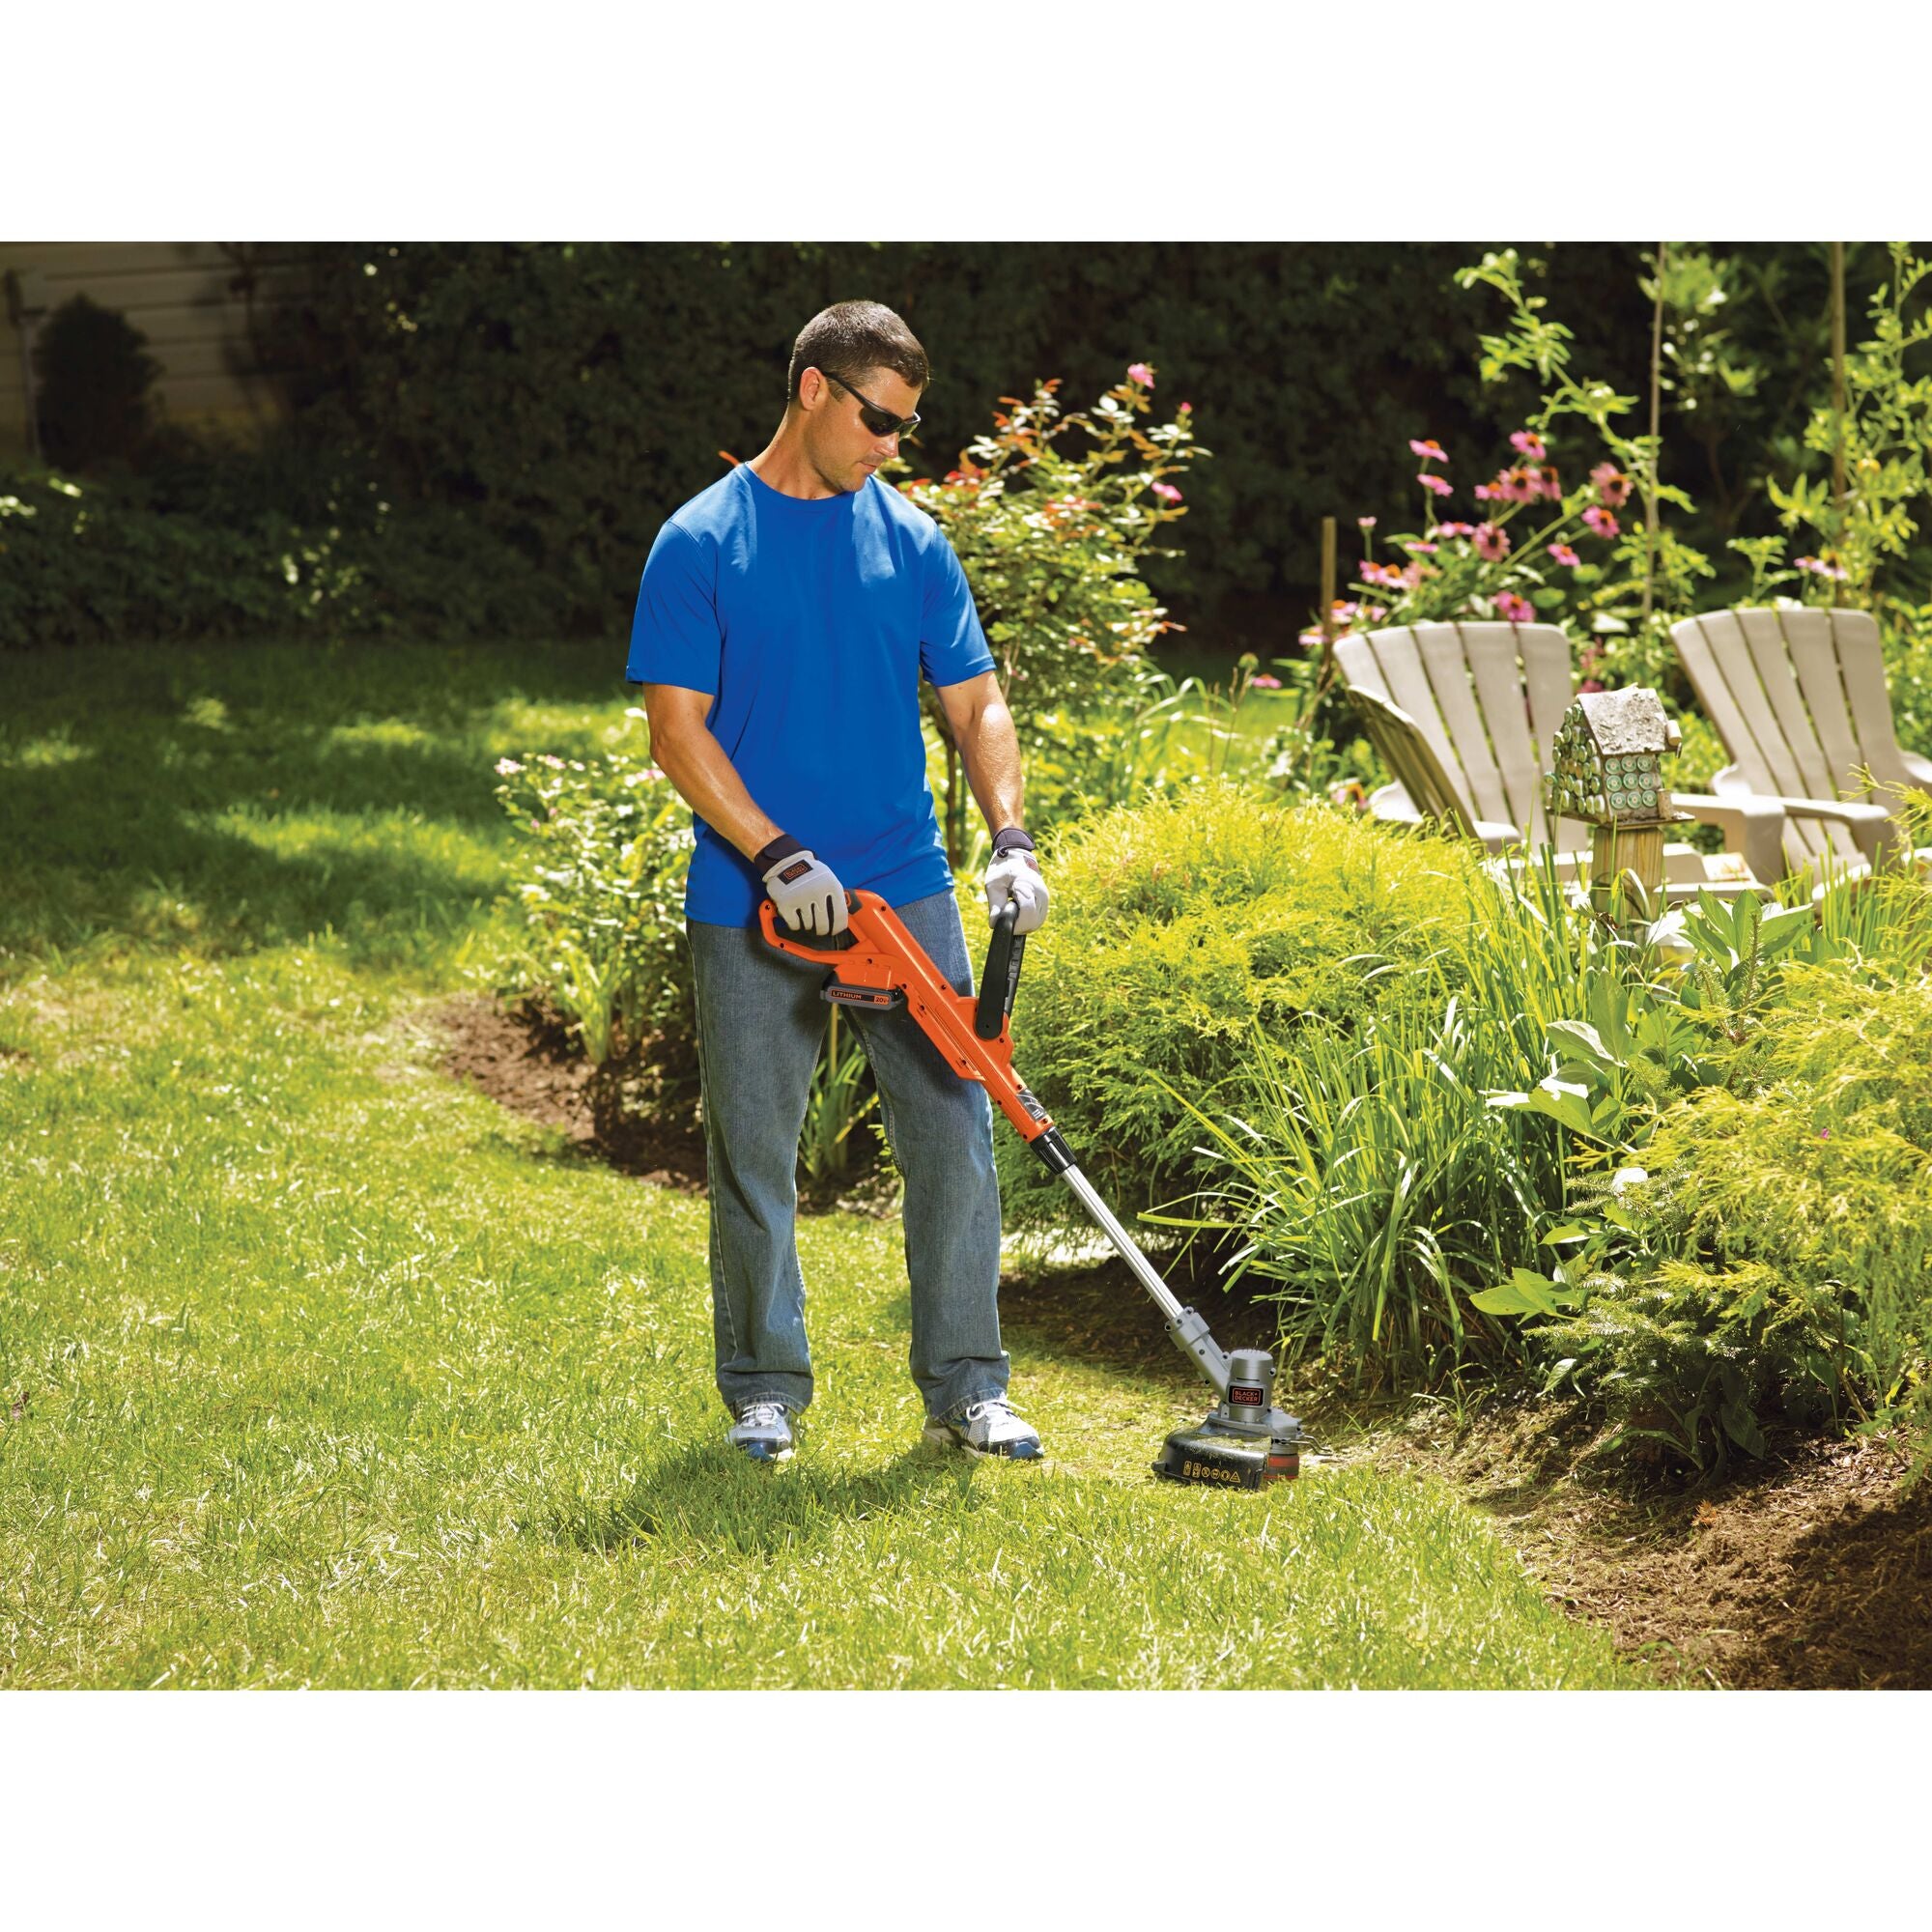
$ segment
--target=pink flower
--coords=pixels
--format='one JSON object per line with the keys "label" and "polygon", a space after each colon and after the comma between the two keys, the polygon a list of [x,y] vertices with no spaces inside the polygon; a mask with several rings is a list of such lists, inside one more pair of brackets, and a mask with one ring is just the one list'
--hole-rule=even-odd
{"label": "pink flower", "polygon": [[1803,556],[1793,560],[1795,567],[1833,581],[1848,581],[1849,572],[1816,556]]}
{"label": "pink flower", "polygon": [[1180,500],[1182,493],[1176,487],[1162,481],[1155,481],[1151,486],[1151,492],[1165,502],[1177,502]]}
{"label": "pink flower", "polygon": [[1541,495],[1551,499],[1559,499],[1562,494],[1558,472],[1554,467],[1543,466],[1538,472],[1538,485]]}
{"label": "pink flower", "polygon": [[1414,454],[1426,461],[1446,461],[1446,454],[1438,443],[1434,439],[1420,440],[1410,439],[1409,447]]}
{"label": "pink flower", "polygon": [[521,773],[526,768],[515,760],[506,756],[499,759],[495,768],[497,775],[506,777]]}
{"label": "pink flower", "polygon": [[1578,694],[1599,693],[1606,689],[1601,681],[1594,678],[1582,680],[1578,687]]}
{"label": "pink flower", "polygon": [[1192,402],[1182,402],[1178,406],[1177,414],[1187,414],[1192,412]]}
{"label": "pink flower", "polygon": [[1504,591],[1496,594],[1493,600],[1498,614],[1510,622],[1518,624],[1534,621],[1534,610],[1527,600],[1513,592]]}
{"label": "pink flower", "polygon": [[1319,625],[1301,631],[1298,635],[1298,642],[1307,647],[1319,646],[1324,642],[1324,633]]}
{"label": "pink flower", "polygon": [[1452,486],[1446,479],[1429,471],[1419,472],[1416,480],[1426,489],[1439,496],[1445,497],[1453,494]]}
{"label": "pink flower", "polygon": [[1493,523],[1484,523],[1474,533],[1474,545],[1478,555],[1489,561],[1500,561],[1510,551],[1510,540],[1506,532]]}
{"label": "pink flower", "polygon": [[1605,504],[1611,508],[1619,507],[1627,500],[1631,488],[1631,478],[1607,461],[1590,470],[1590,478]]}
{"label": "pink flower", "polygon": [[1277,690],[1282,688],[1282,680],[1269,674],[1262,673],[1254,676],[1249,680],[1252,686],[1259,689]]}
{"label": "pink flower", "polygon": [[1475,536],[1476,526],[1467,523],[1451,522],[1435,526],[1429,534],[1434,537],[1443,538]]}
{"label": "pink flower", "polygon": [[1375,528],[1378,519],[1373,515],[1358,517],[1358,526],[1365,530]]}
{"label": "pink flower", "polygon": [[1619,533],[1619,526],[1616,520],[1605,509],[1593,505],[1583,511],[1583,523],[1598,536],[1606,540],[1616,537]]}
{"label": "pink flower", "polygon": [[1541,462],[1547,453],[1543,440],[1535,433],[1523,429],[1512,434],[1509,440],[1512,445],[1523,456],[1535,462]]}
{"label": "pink flower", "polygon": [[1411,554],[1433,554],[1437,553],[1439,547],[1435,543],[1418,540],[1406,540],[1403,547]]}
{"label": "pink flower", "polygon": [[1566,543],[1557,542],[1548,546],[1548,553],[1557,563],[1571,567],[1577,567],[1580,562],[1579,554]]}
{"label": "pink flower", "polygon": [[1151,388],[1154,385],[1154,379],[1151,368],[1145,363],[1138,362],[1129,366],[1126,373],[1129,380],[1139,385]]}

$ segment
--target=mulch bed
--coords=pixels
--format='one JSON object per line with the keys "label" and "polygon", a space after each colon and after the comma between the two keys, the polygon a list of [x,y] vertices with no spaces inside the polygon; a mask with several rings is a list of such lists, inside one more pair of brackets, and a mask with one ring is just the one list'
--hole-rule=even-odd
{"label": "mulch bed", "polygon": [[1692,1489],[1667,1489],[1632,1477],[1520,1474],[1516,1434],[1478,1430],[1450,1452],[1404,1441],[1378,1451],[1399,1461],[1423,1461],[1458,1477],[1474,1503],[1490,1512],[1551,1597],[1574,1614],[1610,1629],[1619,1649],[1646,1655],[1665,1682],[1687,1680],[1732,1689],[1932,1689],[1932,1477],[1908,1485],[1909,1459],[1897,1438],[1772,1435],[1771,1455]]}
{"label": "mulch bed", "polygon": [[524,1005],[506,1009],[485,996],[463,996],[439,1003],[412,1017],[440,1034],[445,1042],[440,1069],[475,1087],[515,1113],[562,1130],[571,1144],[636,1177],[701,1196],[706,1179],[704,1140],[694,1112],[670,1122],[630,1117],[614,1121],[612,1109],[600,1104],[599,1074],[573,1045],[567,1033],[542,1012]]}

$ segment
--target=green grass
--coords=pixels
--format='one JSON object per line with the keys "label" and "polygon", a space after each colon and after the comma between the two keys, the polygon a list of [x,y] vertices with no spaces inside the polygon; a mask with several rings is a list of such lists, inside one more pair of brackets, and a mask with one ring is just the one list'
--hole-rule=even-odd
{"label": "green grass", "polygon": [[0,829],[11,865],[0,963],[0,1684],[12,1686],[1614,1686],[1647,1681],[1544,1600],[1490,1524],[1443,1484],[1343,1465],[1256,1497],[1164,1488],[1146,1474],[1162,1434],[1203,1406],[1144,1309],[1151,1354],[1093,1346],[1077,1291],[1029,1281],[1008,1313],[1016,1391],[1055,1458],[1041,1469],[975,1464],[918,1450],[919,1408],[904,1369],[906,1295],[895,1226],[832,1214],[801,1224],[820,1391],[791,1463],[763,1470],[729,1458],[711,1383],[702,1204],[616,1175],[438,1072],[421,1003],[491,977],[516,930],[492,905],[514,845],[489,792],[503,751],[592,748],[624,724],[614,650],[451,652],[395,646],[14,659],[0,739]]}

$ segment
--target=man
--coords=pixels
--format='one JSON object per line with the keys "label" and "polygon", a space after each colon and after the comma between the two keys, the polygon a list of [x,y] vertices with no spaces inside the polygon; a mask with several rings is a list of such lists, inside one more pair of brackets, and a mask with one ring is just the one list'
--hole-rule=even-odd
{"label": "man", "polygon": [[[782,1459],[813,1390],[794,1229],[796,1151],[828,1010],[818,995],[823,977],[764,943],[755,911],[766,896],[791,932],[825,937],[845,929],[847,890],[879,892],[958,992],[971,991],[971,967],[927,781],[918,696],[921,672],[935,685],[975,795],[995,836],[985,885],[989,910],[1018,899],[1017,933],[1043,923],[1049,897],[1021,821],[1022,779],[1016,737],[962,569],[936,523],[873,474],[914,426],[929,365],[916,337],[890,308],[858,300],[825,309],[796,338],[783,420],[769,444],[679,509],[661,528],[642,572],[627,673],[644,692],[654,758],[693,809],[696,838],[684,905],[694,970],[707,1153],[717,1387],[733,1416],[728,1442],[758,1461]],[[904,1185],[905,1252],[912,1292],[910,1370],[927,1409],[927,1442],[1028,1460],[1041,1456],[1038,1434],[1012,1411],[997,1317],[1000,1213],[985,1090],[953,1074],[908,1014],[853,1011]]]}

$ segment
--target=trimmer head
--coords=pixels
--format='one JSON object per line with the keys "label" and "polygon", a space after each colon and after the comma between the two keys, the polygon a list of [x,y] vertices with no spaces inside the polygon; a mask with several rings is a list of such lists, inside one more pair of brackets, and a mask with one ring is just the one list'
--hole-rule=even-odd
{"label": "trimmer head", "polygon": [[1270,1482],[1295,1479],[1299,1473],[1299,1453],[1293,1446],[1268,1441],[1245,1441],[1206,1427],[1171,1433],[1151,1469],[1164,1480],[1256,1492]]}
{"label": "trimmer head", "polygon": [[[1242,1349],[1226,1357],[1228,1384],[1225,1400],[1197,1428],[1171,1433],[1152,1467],[1165,1480],[1253,1491],[1269,1482],[1293,1479],[1299,1475],[1299,1421],[1271,1405],[1273,1363],[1266,1351]],[[1183,1349],[1194,1353],[1185,1335],[1176,1334]]]}

